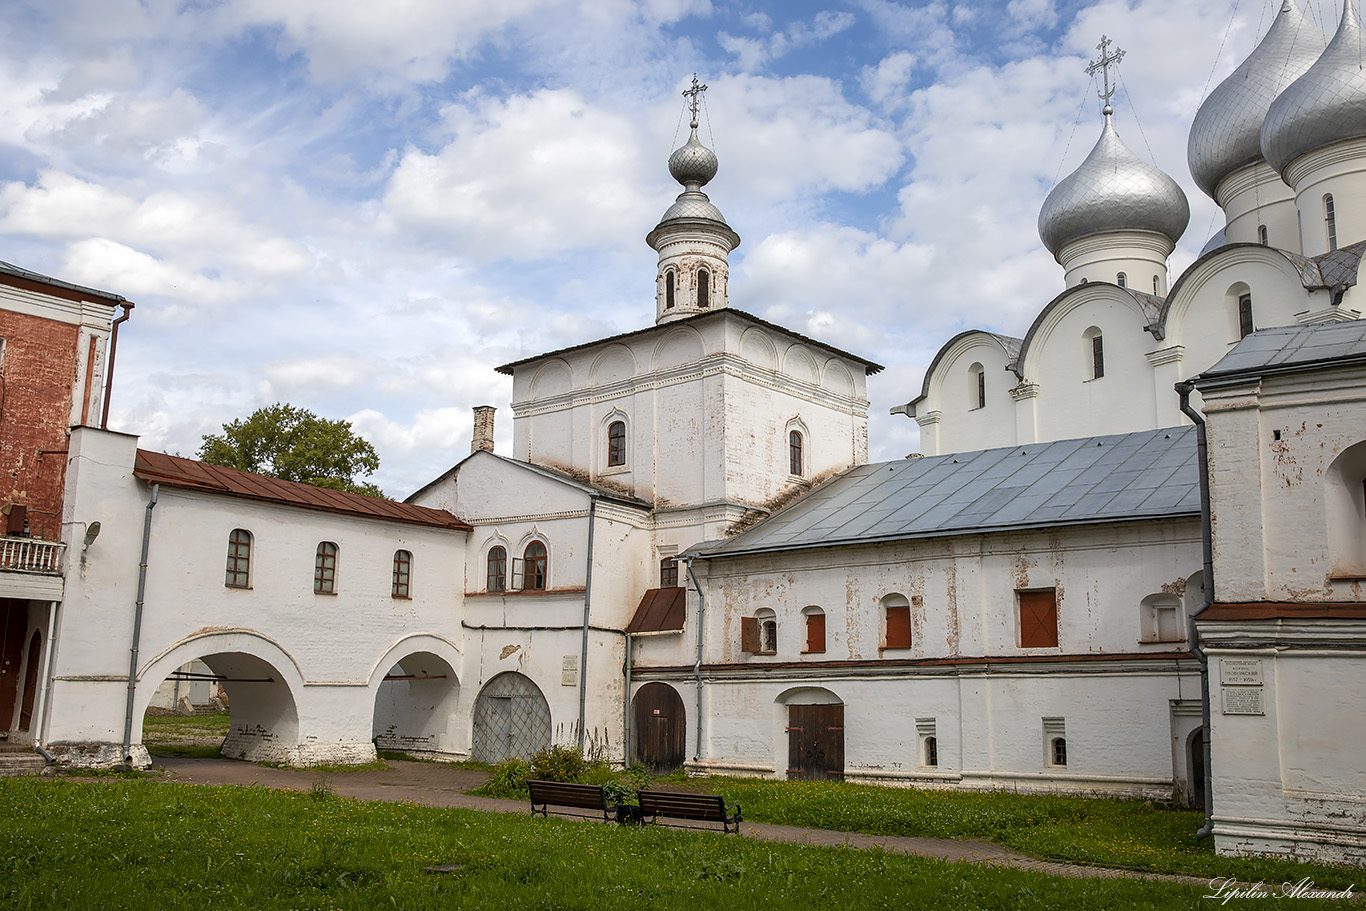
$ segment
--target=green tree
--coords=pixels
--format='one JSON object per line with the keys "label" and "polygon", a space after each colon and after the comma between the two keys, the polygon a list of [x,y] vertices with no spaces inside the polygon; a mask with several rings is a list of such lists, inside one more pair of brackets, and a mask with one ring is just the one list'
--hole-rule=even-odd
{"label": "green tree", "polygon": [[356,480],[356,475],[369,476],[379,468],[379,459],[372,445],[355,434],[349,421],[323,419],[308,410],[278,403],[258,410],[248,417],[223,425],[223,434],[204,434],[197,458],[209,463],[330,489],[383,497],[382,491],[374,484]]}

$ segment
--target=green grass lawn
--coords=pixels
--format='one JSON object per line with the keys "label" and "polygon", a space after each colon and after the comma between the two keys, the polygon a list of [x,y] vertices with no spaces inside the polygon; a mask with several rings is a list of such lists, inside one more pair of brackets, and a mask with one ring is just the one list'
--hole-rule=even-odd
{"label": "green grass lawn", "polygon": [[[1200,888],[1149,882],[1058,878],[976,865],[950,864],[876,852],[771,844],[752,839],[650,827],[638,829],[592,823],[347,800],[316,793],[183,785],[152,780],[69,780],[0,779],[0,816],[7,821],[0,842],[0,907],[17,911],[63,907],[110,909],[376,909],[668,909],[907,909],[1168,909],[1213,907]],[[1277,907],[1332,907],[1323,901],[1277,901]],[[458,866],[450,873],[426,872],[437,864]]]}
{"label": "green grass lawn", "polygon": [[228,733],[230,716],[227,712],[200,715],[146,715],[143,720],[143,744],[155,755],[187,757],[219,757],[222,742]]}

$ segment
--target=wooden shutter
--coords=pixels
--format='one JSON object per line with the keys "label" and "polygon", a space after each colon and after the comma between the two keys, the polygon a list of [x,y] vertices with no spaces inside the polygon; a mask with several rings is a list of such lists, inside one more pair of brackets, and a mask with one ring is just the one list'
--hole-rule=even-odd
{"label": "wooden shutter", "polygon": [[808,614],[806,619],[807,627],[807,634],[806,653],[822,653],[826,652],[825,641],[825,615],[821,613]]}
{"label": "wooden shutter", "polygon": [[1054,647],[1058,645],[1057,611],[1056,594],[1054,590],[1018,592],[1019,609],[1020,646],[1024,648]]}
{"label": "wooden shutter", "polygon": [[912,644],[911,637],[910,612],[909,606],[889,606],[885,608],[886,614],[886,642],[885,647],[890,649],[903,648],[910,648]]}
{"label": "wooden shutter", "polygon": [[762,651],[761,644],[760,623],[757,617],[741,617],[741,648],[742,652],[754,654]]}

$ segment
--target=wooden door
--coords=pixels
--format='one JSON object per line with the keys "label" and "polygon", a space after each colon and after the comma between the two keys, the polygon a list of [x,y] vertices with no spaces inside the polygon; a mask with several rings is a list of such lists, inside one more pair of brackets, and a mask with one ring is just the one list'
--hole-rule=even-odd
{"label": "wooden door", "polygon": [[19,678],[24,650],[24,637],[28,624],[28,601],[13,599],[0,599],[0,735],[11,730],[14,722],[14,711],[19,692]]}
{"label": "wooden door", "polygon": [[788,733],[789,745],[788,778],[800,780],[842,780],[844,771],[844,742],[843,705],[822,704],[818,705],[788,705]]}
{"label": "wooden door", "polygon": [[658,774],[670,772],[682,767],[685,759],[686,719],[682,698],[671,686],[661,683],[648,683],[636,693],[634,720],[636,743],[636,761]]}

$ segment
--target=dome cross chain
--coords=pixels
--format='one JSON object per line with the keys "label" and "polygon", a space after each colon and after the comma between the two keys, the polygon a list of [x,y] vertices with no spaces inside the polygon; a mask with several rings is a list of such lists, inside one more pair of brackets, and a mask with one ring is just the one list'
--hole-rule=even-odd
{"label": "dome cross chain", "polygon": [[1093,76],[1097,70],[1102,70],[1104,89],[1098,93],[1104,104],[1102,113],[1107,116],[1114,112],[1110,102],[1115,90],[1115,85],[1110,82],[1110,65],[1117,66],[1125,54],[1124,50],[1116,48],[1114,52],[1110,53],[1107,48],[1114,43],[1103,34],[1100,43],[1096,46],[1100,53],[1099,59],[1089,62],[1086,70],[1088,74]]}
{"label": "dome cross chain", "polygon": [[695,130],[698,126],[699,95],[707,90],[708,86],[700,83],[695,73],[690,88],[682,92],[682,95],[689,98],[688,105],[691,116],[691,127]]}

